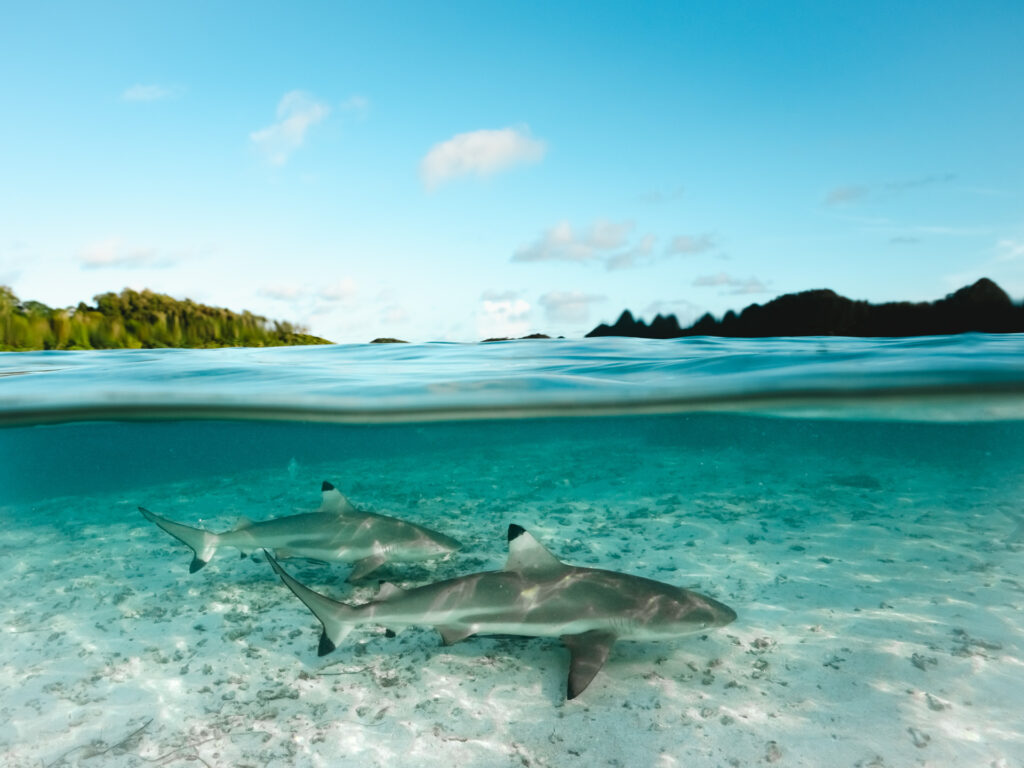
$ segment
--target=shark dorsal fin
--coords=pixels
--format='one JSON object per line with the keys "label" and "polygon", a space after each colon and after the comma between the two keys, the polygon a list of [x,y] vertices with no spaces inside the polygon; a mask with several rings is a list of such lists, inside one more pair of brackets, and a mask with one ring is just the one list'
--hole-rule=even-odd
{"label": "shark dorsal fin", "polygon": [[406,591],[391,582],[383,581],[380,584],[376,599],[378,601],[386,601],[401,595]]}
{"label": "shark dorsal fin", "polygon": [[253,521],[247,517],[243,516],[238,519],[238,520],[233,530],[240,530],[251,527],[253,525]]}
{"label": "shark dorsal fin", "polygon": [[508,530],[509,554],[504,570],[517,572],[543,570],[557,570],[566,566],[541,544],[528,532],[519,525],[511,524]]}
{"label": "shark dorsal fin", "polygon": [[347,498],[330,483],[327,481],[322,482],[322,503],[319,511],[324,512],[330,512],[340,514],[348,514],[354,512],[354,508]]}

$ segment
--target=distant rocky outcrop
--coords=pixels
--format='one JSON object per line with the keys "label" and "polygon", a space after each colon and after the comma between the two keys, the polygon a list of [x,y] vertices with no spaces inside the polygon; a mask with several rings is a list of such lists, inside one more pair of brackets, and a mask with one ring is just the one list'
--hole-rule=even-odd
{"label": "distant rocky outcrop", "polygon": [[[524,340],[539,339],[550,339],[550,336],[542,333],[534,333],[528,335],[516,338],[512,337],[493,337],[485,339],[481,342],[484,343],[502,341]],[[561,339],[565,337],[557,337]]]}
{"label": "distant rocky outcrop", "polygon": [[824,335],[874,337],[914,336],[982,332],[996,333],[1024,331],[1024,305],[1014,304],[1006,293],[990,279],[984,278],[934,302],[894,302],[878,304],[849,299],[828,289],[810,290],[781,296],[763,305],[752,304],[738,313],[729,311],[718,321],[709,312],[688,328],[681,328],[675,315],[657,315],[650,324],[636,319],[627,309],[612,326],[602,324],[588,333],[587,337],[608,336],[628,336],[646,338],[673,338],[698,335],[733,337],[762,337]]}
{"label": "distant rocky outcrop", "polygon": [[389,337],[379,337],[374,339],[369,343],[376,344],[401,343],[408,343],[407,341],[400,339]]}

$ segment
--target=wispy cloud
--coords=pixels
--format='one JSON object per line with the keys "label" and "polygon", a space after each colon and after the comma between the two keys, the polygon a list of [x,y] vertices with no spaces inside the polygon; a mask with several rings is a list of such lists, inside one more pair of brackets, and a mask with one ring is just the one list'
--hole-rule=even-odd
{"label": "wispy cloud", "polygon": [[666,249],[667,255],[694,255],[707,252],[712,250],[717,246],[711,236],[707,234],[699,235],[678,235],[672,238]]}
{"label": "wispy cloud", "polygon": [[337,106],[342,113],[348,114],[359,119],[363,119],[368,115],[370,108],[370,103],[367,98],[359,94],[354,94]]}
{"label": "wispy cloud", "polygon": [[839,206],[855,203],[880,194],[898,194],[923,188],[943,185],[956,181],[956,174],[950,173],[943,173],[881,183],[876,185],[850,184],[835,187],[827,193],[824,201],[826,205]]}
{"label": "wispy cloud", "polygon": [[768,292],[769,288],[764,282],[756,278],[738,278],[722,272],[716,274],[700,276],[694,279],[692,283],[693,287],[719,287],[727,290],[723,292],[735,295],[763,293]]}
{"label": "wispy cloud", "polygon": [[633,239],[634,222],[630,221],[611,221],[602,219],[577,232],[568,221],[562,221],[544,232],[532,242],[520,247],[513,253],[511,260],[517,262],[563,261],[583,264],[600,263],[608,270],[619,270],[649,265],[655,261],[655,249],[658,239],[655,235],[649,233]]}
{"label": "wispy cloud", "polygon": [[1000,262],[1014,261],[1020,259],[1024,259],[1024,240],[1006,239],[998,241],[996,248],[996,260]]}
{"label": "wispy cloud", "polygon": [[627,249],[613,254],[605,260],[606,269],[611,270],[629,269],[649,263],[657,240],[654,235],[648,234]]}
{"label": "wispy cloud", "polygon": [[257,292],[262,297],[291,304],[297,309],[309,315],[321,315],[331,312],[353,299],[358,293],[357,283],[351,278],[346,277],[329,284],[319,285],[278,283],[262,286]]}
{"label": "wispy cloud", "polygon": [[825,200],[826,204],[832,206],[849,204],[860,200],[867,196],[868,192],[868,187],[857,185],[842,185],[834,188],[827,193]]}
{"label": "wispy cloud", "polygon": [[325,119],[331,113],[328,104],[315,100],[313,96],[298,89],[285,94],[279,102],[276,113],[277,121],[271,125],[251,133],[250,140],[267,161],[275,165],[282,165],[286,163],[293,152],[303,145],[309,128]]}
{"label": "wispy cloud", "polygon": [[135,84],[125,89],[121,95],[122,100],[132,102],[150,102],[174,98],[180,95],[184,89],[179,86],[167,86],[155,84]]}
{"label": "wispy cloud", "polygon": [[527,125],[493,130],[480,130],[458,134],[447,140],[432,146],[421,162],[421,176],[425,186],[432,189],[449,180],[464,176],[489,176],[514,166],[538,162],[544,157],[547,148],[545,142],[533,138]]}
{"label": "wispy cloud", "polygon": [[676,187],[668,190],[654,189],[637,196],[636,200],[642,203],[654,205],[677,200],[683,197],[685,193],[685,189],[681,186]]}
{"label": "wispy cloud", "polygon": [[552,291],[542,295],[537,301],[544,310],[546,321],[553,323],[585,323],[589,321],[591,305],[606,301],[606,297],[602,295],[588,294],[576,291]]}
{"label": "wispy cloud", "polygon": [[123,269],[156,268],[166,268],[174,266],[180,259],[176,256],[152,247],[143,247],[126,244],[119,238],[110,238],[93,244],[83,250],[78,259],[81,266],[86,269],[118,268]]}

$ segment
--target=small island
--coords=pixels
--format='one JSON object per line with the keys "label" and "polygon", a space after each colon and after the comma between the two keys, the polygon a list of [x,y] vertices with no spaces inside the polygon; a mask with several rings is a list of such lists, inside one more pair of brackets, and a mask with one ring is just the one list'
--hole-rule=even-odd
{"label": "small island", "polygon": [[1006,333],[1024,331],[1024,305],[1014,304],[1002,288],[988,278],[984,278],[934,302],[894,302],[877,304],[846,298],[826,288],[782,295],[764,305],[752,304],[738,314],[730,310],[718,321],[709,312],[688,328],[682,328],[674,315],[658,315],[648,324],[625,310],[613,325],[602,324],[587,333],[586,337],[617,336],[663,339],[703,335],[727,337],[838,336],[865,337],[898,337],[957,334],[968,332]]}
{"label": "small island", "polygon": [[327,340],[308,334],[305,328],[281,321],[273,321],[246,311],[239,313],[149,291],[122,290],[120,294],[106,293],[94,297],[95,306],[79,303],[77,307],[56,309],[35,301],[21,301],[8,286],[0,286],[0,351],[63,350],[178,347],[203,348],[246,346],[251,347],[319,344],[331,344]]}

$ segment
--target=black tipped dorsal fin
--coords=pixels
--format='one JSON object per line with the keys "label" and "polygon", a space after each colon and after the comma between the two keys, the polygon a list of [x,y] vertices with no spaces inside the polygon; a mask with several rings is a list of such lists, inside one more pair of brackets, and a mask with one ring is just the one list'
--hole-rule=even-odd
{"label": "black tipped dorsal fin", "polygon": [[511,524],[508,529],[509,547],[509,554],[504,571],[554,570],[567,567],[540,543],[527,531],[519,525]]}
{"label": "black tipped dorsal fin", "polygon": [[319,511],[324,512],[331,512],[339,514],[347,514],[355,511],[354,507],[348,500],[334,485],[327,481],[323,481],[322,486],[322,503]]}

